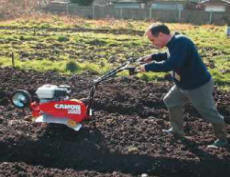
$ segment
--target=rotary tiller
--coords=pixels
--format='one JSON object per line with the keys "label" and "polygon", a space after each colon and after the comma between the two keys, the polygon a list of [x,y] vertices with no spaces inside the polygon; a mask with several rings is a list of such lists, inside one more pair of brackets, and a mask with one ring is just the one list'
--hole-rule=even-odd
{"label": "rotary tiller", "polygon": [[110,71],[104,75],[93,81],[93,84],[88,95],[87,99],[70,99],[70,95],[71,91],[70,87],[67,85],[59,85],[61,86],[47,84],[43,85],[37,89],[34,95],[31,95],[28,91],[20,89],[15,91],[10,99],[15,107],[22,109],[29,107],[32,112],[33,120],[36,122],[53,123],[58,124],[62,124],[66,125],[76,131],[79,131],[82,126],[82,122],[85,120],[90,119],[92,112],[91,106],[92,106],[95,91],[98,85],[102,82],[114,76],[118,73],[128,68],[130,74],[134,74],[134,68],[129,66],[131,63],[140,62],[142,58],[136,59],[130,58],[124,63],[120,66]]}

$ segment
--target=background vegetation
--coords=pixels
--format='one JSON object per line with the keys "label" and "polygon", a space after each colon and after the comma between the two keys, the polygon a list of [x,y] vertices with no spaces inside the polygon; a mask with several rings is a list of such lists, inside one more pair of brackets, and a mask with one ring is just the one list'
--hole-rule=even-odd
{"label": "background vegetation", "polygon": [[[76,74],[88,71],[98,74],[102,74],[125,61],[129,57],[138,57],[159,51],[152,47],[148,40],[143,36],[145,28],[151,24],[151,21],[116,20],[112,19],[102,20],[89,20],[73,17],[61,17],[45,15],[35,16],[26,17],[0,22],[0,67],[12,66],[12,54],[14,54],[15,66],[24,69],[33,69],[41,71],[53,70],[67,74]],[[172,23],[168,26],[173,30],[184,34],[192,38],[197,45],[200,53],[217,83],[221,88],[229,90],[230,78],[230,40],[226,36],[226,26],[219,26],[209,25],[197,26],[189,24],[174,24]],[[138,74],[138,76],[146,80],[151,80],[155,79],[160,80],[165,77],[165,73],[149,73],[147,74]],[[72,69],[68,69],[67,64],[74,61],[76,66],[71,65]],[[128,75],[125,71],[122,75]]]}
{"label": "background vegetation", "polygon": [[40,8],[45,6],[49,1],[50,0],[1,0],[0,3],[0,20],[3,19],[3,20],[6,19],[18,17],[24,15],[28,15],[33,13]]}

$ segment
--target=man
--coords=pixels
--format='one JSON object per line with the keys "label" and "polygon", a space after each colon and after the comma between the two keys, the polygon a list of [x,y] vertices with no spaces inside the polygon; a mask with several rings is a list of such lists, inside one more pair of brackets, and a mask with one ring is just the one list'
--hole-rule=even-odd
{"label": "man", "polygon": [[205,119],[213,125],[214,130],[217,140],[213,144],[208,146],[211,148],[223,147],[228,145],[226,134],[225,124],[223,116],[217,111],[212,93],[213,93],[213,81],[211,76],[198,53],[195,45],[190,39],[182,35],[171,35],[168,27],[163,24],[154,24],[147,29],[145,34],[147,37],[156,48],[162,48],[167,46],[169,53],[162,53],[154,54],[144,57],[142,61],[147,64],[141,66],[138,70],[142,72],[154,71],[157,72],[165,72],[172,71],[172,77],[175,84],[165,96],[163,100],[169,111],[169,113],[171,128],[163,131],[167,133],[171,133],[175,135],[183,137],[184,136],[183,125],[183,107],[188,101],[192,104],[202,116]]}

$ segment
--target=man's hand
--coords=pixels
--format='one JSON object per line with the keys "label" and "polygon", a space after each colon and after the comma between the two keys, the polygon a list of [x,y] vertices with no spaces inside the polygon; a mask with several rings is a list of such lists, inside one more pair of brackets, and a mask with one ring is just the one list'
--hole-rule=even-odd
{"label": "man's hand", "polygon": [[145,65],[142,65],[136,68],[137,73],[138,72],[146,72],[145,67]]}
{"label": "man's hand", "polygon": [[152,55],[148,55],[143,57],[138,61],[141,63],[147,63],[152,61]]}

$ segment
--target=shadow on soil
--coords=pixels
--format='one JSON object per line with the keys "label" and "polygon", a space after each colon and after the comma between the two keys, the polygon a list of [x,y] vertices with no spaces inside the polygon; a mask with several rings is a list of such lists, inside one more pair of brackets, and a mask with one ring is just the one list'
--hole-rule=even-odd
{"label": "shadow on soil", "polygon": [[129,174],[135,175],[139,175],[142,173],[148,173],[149,175],[168,176],[210,176],[208,177],[217,176],[228,176],[230,173],[230,165],[227,160],[222,160],[199,149],[197,144],[188,140],[183,141],[189,150],[197,155],[200,159],[196,161],[192,160],[187,160],[163,157],[155,157],[147,155],[127,154],[129,155],[109,151],[104,138],[100,132],[96,129],[84,128],[79,132],[75,132],[67,128],[54,125],[49,125],[45,131],[35,140],[23,139],[15,142],[10,139],[0,142],[0,162],[24,162],[33,165],[40,165],[47,168],[53,168],[64,169],[68,168],[76,170],[91,170],[104,173],[110,173],[114,171],[118,171]]}

